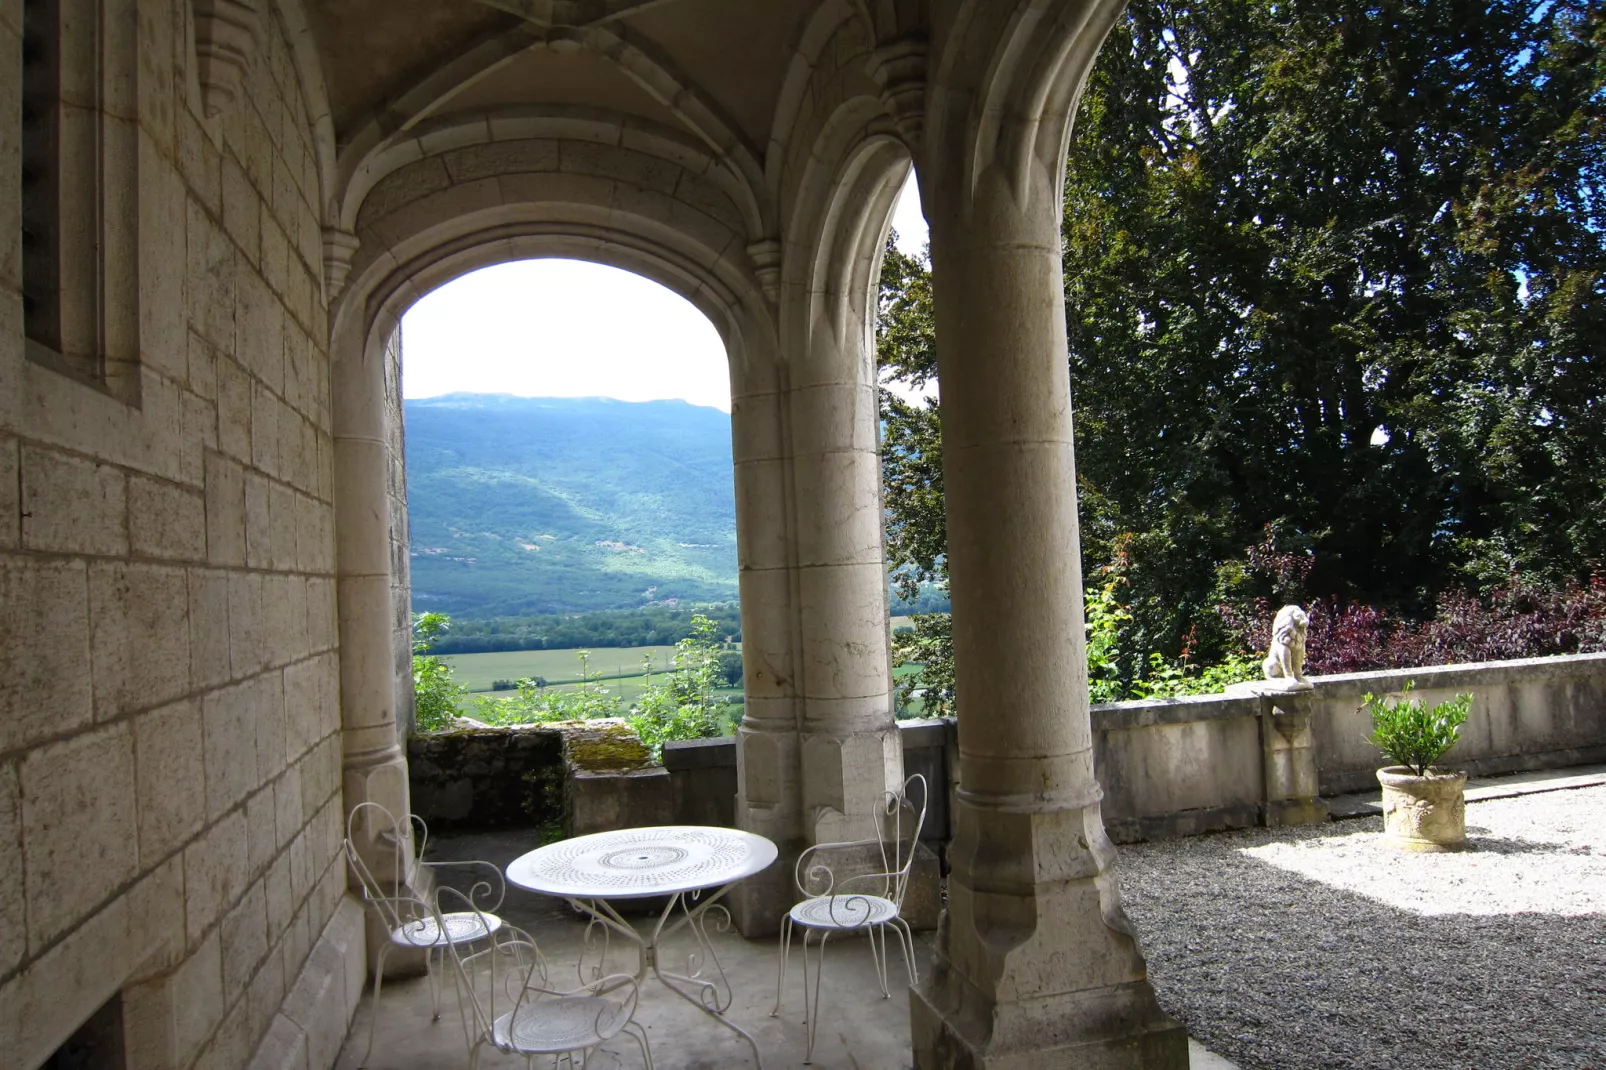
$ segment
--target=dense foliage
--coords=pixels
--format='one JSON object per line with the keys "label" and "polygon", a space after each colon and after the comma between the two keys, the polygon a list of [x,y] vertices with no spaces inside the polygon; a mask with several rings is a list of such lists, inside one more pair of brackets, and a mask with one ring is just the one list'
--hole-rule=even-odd
{"label": "dense foliage", "polygon": [[740,619],[737,605],[731,602],[708,604],[683,604],[569,614],[479,619],[453,619],[452,634],[437,641],[434,651],[439,654],[458,654],[500,651],[648,646],[674,643],[693,634],[695,618],[703,616],[713,620],[717,635],[734,643],[741,640]]}
{"label": "dense foliage", "polygon": [[1136,0],[1103,50],[1084,99],[1071,146],[1065,204],[1066,292],[1087,562],[1094,567],[1121,557],[1138,628],[1150,644],[1174,652],[1195,625],[1204,643],[1218,593],[1206,562],[1228,561],[1274,521],[1286,547],[1314,552],[1304,597],[1330,596],[1424,616],[1447,587],[1483,590],[1518,568],[1559,582],[1606,558],[1606,370],[1606,141],[1602,141],[1606,30],[1601,6],[1546,0],[1400,0],[1380,5],[1341,0]]}
{"label": "dense foliage", "polygon": [[1428,710],[1421,700],[1409,697],[1415,681],[1409,681],[1404,685],[1402,698],[1391,701],[1369,693],[1363,697],[1373,728],[1371,740],[1394,764],[1407,767],[1417,776],[1422,776],[1459,741],[1461,729],[1468,717],[1473,701],[1473,694],[1463,693]]}
{"label": "dense foliage", "polygon": [[[1195,680],[1228,657],[1246,667],[1277,604],[1298,600],[1311,608],[1311,671],[1600,649],[1603,609],[1598,564],[1606,559],[1606,232],[1606,16],[1597,4],[1516,1],[1408,0],[1377,6],[1343,0],[1135,0],[1105,46],[1085,94],[1070,149],[1065,206],[1066,296],[1089,619],[1090,680],[1095,697],[1147,694],[1176,672]],[[940,408],[883,394],[889,551],[898,576],[911,583],[943,581]],[[883,266],[878,355],[885,376],[918,386],[936,377],[930,286],[923,263],[889,248]],[[904,686],[950,696],[946,621],[932,616],[898,639],[902,653],[934,669]]]}
{"label": "dense foliage", "polygon": [[457,714],[459,701],[467,694],[466,689],[455,682],[449,665],[430,652],[450,627],[449,619],[445,615],[437,613],[414,614],[412,667],[414,686],[414,720],[417,731],[434,731],[446,727]]}

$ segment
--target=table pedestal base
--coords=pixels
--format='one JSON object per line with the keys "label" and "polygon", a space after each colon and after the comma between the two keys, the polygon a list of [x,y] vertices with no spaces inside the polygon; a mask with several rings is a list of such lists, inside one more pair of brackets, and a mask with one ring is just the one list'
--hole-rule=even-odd
{"label": "table pedestal base", "polygon": [[[669,990],[745,1040],[752,1051],[756,1068],[762,1070],[762,1059],[755,1038],[724,1016],[733,1001],[732,989],[707,933],[708,913],[715,910],[717,931],[729,931],[732,926],[730,913],[719,901],[734,885],[734,881],[705,896],[698,892],[673,893],[648,934],[644,936],[606,900],[566,897],[571,906],[590,916],[585,944],[593,948],[592,928],[600,925],[605,933],[601,953],[605,960],[613,932],[638,948],[638,966],[635,977],[639,984],[650,974]],[[662,970],[659,960],[662,940],[683,928],[691,930],[699,947],[688,956],[686,974]],[[593,968],[593,979],[604,974],[601,961]],[[581,963],[582,982],[585,968],[583,955]],[[704,974],[710,965],[714,973]]]}

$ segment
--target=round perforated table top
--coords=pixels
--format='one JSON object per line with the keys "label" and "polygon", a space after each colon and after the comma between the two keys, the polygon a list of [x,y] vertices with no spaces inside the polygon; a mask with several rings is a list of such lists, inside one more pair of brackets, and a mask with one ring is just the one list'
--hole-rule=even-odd
{"label": "round perforated table top", "polygon": [[668,826],[616,830],[579,837],[543,847],[517,858],[506,867],[506,880],[527,890],[573,898],[627,898],[663,895],[721,886],[760,872],[774,862],[778,854],[775,844],[762,836],[734,829],[706,826]]}

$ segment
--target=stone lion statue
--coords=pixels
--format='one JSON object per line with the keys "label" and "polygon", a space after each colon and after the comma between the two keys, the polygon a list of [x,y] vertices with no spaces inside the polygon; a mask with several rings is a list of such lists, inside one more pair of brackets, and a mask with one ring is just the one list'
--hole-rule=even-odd
{"label": "stone lion statue", "polygon": [[1286,605],[1277,612],[1272,625],[1270,649],[1262,664],[1263,674],[1267,680],[1284,682],[1288,684],[1305,682],[1303,670],[1306,655],[1305,646],[1309,619],[1307,614],[1299,605]]}

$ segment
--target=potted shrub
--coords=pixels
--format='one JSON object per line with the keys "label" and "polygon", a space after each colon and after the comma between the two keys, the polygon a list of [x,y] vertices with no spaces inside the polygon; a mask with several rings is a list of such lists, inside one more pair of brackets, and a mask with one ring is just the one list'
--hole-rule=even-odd
{"label": "potted shrub", "polygon": [[1414,851],[1439,851],[1455,849],[1465,844],[1464,773],[1435,769],[1435,764],[1457,743],[1474,698],[1466,692],[1429,710],[1409,695],[1415,683],[1407,682],[1399,699],[1385,699],[1368,693],[1363,698],[1373,726],[1372,740],[1394,764],[1376,772],[1381,786],[1386,838],[1401,848]]}

